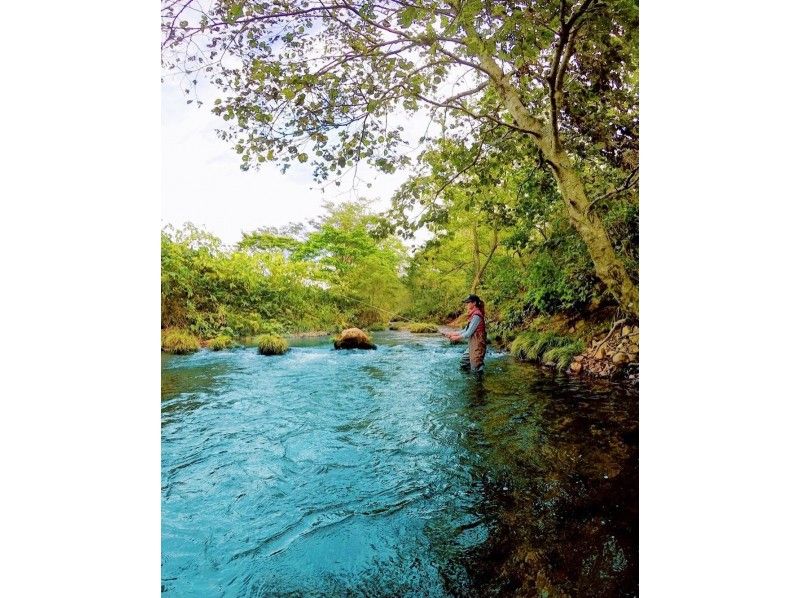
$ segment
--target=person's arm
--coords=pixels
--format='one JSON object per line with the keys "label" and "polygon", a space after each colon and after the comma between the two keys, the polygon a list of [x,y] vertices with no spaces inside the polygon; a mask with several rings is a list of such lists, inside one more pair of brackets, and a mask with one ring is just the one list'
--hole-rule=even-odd
{"label": "person's arm", "polygon": [[451,339],[457,342],[460,341],[469,339],[473,335],[477,328],[480,322],[480,316],[476,314],[472,316],[466,328],[452,336]]}

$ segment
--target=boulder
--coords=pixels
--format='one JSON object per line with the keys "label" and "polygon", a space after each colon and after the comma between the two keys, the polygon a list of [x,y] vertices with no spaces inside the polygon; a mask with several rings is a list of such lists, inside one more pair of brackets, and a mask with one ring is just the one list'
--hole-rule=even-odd
{"label": "boulder", "polygon": [[577,374],[581,372],[582,368],[582,363],[578,361],[573,361],[570,365],[570,369],[573,373]]}
{"label": "boulder", "polygon": [[594,357],[597,359],[604,359],[606,355],[605,347],[601,347],[595,352]]}
{"label": "boulder", "polygon": [[615,353],[612,358],[612,363],[615,365],[623,365],[628,363],[628,355],[624,353],[620,352],[621,353]]}
{"label": "boulder", "polygon": [[638,354],[639,352],[639,348],[638,344],[630,344],[628,348],[628,353]]}
{"label": "boulder", "polygon": [[629,335],[631,332],[631,328],[628,326],[624,326],[622,329],[622,335],[625,336]]}
{"label": "boulder", "polygon": [[335,349],[376,349],[376,346],[365,332],[358,328],[350,328],[342,331],[339,336],[335,338],[333,342]]}

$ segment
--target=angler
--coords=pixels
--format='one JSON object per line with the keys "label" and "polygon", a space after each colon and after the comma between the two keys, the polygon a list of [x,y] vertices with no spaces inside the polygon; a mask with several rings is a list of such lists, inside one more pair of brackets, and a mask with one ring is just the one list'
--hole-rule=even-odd
{"label": "angler", "polygon": [[468,369],[473,372],[482,372],[484,367],[484,359],[487,347],[487,340],[484,311],[484,303],[477,295],[471,294],[462,302],[467,305],[469,320],[467,327],[456,333],[444,333],[447,338],[454,342],[458,342],[468,339],[469,343],[461,359],[461,369]]}

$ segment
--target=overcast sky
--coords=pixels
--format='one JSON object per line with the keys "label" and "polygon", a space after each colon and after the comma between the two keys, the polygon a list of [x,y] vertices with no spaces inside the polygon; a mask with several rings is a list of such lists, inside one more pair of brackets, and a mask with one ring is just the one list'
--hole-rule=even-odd
{"label": "overcast sky", "polygon": [[[281,174],[276,166],[270,165],[246,172],[241,171],[239,155],[225,142],[219,139],[214,130],[225,123],[209,111],[216,96],[213,89],[205,89],[202,108],[186,104],[186,96],[177,84],[166,82],[162,85],[162,225],[171,224],[178,226],[188,221],[203,227],[230,245],[241,239],[241,232],[264,226],[279,226],[290,222],[303,221],[321,214],[323,201],[342,202],[360,195],[376,200],[376,210],[388,207],[390,196],[407,175],[401,172],[390,175],[378,175],[361,165],[358,176],[365,180],[355,191],[345,182],[341,187],[329,186],[324,193],[312,180],[310,168],[294,164],[286,174]],[[372,188],[366,188],[366,181],[372,181]]]}

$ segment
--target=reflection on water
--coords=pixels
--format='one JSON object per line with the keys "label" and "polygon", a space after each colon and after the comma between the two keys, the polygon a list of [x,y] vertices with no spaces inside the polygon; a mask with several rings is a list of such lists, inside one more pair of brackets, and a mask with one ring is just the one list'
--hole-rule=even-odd
{"label": "reflection on water", "polygon": [[284,356],[265,358],[251,348],[163,358],[162,367],[162,590],[173,596],[488,596],[624,596],[637,594],[637,394],[615,385],[589,386],[510,361],[506,355],[489,354],[482,379],[458,371],[459,349],[437,337],[402,333],[377,333],[378,351],[332,351],[327,339],[305,340]]}

